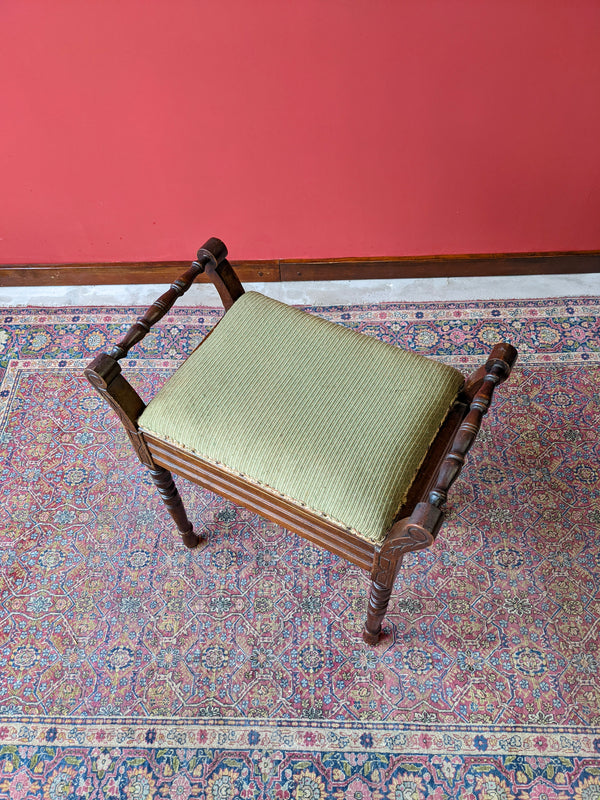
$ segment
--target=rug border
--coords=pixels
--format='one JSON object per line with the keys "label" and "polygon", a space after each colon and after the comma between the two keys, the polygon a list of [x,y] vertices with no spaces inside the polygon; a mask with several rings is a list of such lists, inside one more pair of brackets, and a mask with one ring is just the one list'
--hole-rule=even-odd
{"label": "rug border", "polygon": [[0,716],[0,746],[42,746],[121,748],[216,748],[229,751],[252,748],[267,751],[279,750],[299,752],[334,752],[338,751],[429,755],[441,752],[493,756],[520,755],[547,757],[558,756],[600,757],[600,728],[586,728],[582,726],[496,725],[457,723],[430,724],[369,722],[350,723],[327,720],[246,719],[242,718],[122,718],[48,717],[43,719],[25,716],[12,717]]}

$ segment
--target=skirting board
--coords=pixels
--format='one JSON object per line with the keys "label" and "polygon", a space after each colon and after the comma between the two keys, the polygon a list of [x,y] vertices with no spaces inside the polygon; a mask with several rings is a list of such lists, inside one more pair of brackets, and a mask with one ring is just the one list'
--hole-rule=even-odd
{"label": "skirting board", "polygon": [[[232,261],[242,283],[290,281],[318,281],[411,278],[495,276],[561,274],[600,272],[600,251],[566,251],[560,252],[453,255],[419,256],[411,257],[312,259],[306,260]],[[0,265],[0,286],[51,286],[170,283],[189,267],[190,261],[159,261],[142,263],[32,264]],[[197,281],[207,281],[201,275]]]}

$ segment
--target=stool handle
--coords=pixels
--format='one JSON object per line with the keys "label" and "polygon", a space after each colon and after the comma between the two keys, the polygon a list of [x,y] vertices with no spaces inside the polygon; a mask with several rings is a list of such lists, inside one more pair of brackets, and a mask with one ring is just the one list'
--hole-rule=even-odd
{"label": "stool handle", "polygon": [[198,251],[198,260],[193,262],[186,272],[171,284],[170,288],[153,303],[143,316],[138,319],[130,328],[122,340],[109,351],[109,355],[116,360],[124,358],[132,347],[143,339],[150,330],[152,326],[165,316],[179,297],[183,296],[190,287],[197,276],[206,270],[208,275],[217,274],[221,263],[226,260],[227,249],[224,243],[213,236]]}
{"label": "stool handle", "polygon": [[492,350],[483,370],[485,374],[477,391],[472,399],[468,413],[457,431],[449,453],[445,458],[439,470],[434,488],[429,494],[428,502],[439,509],[445,504],[449,489],[458,477],[464,464],[466,455],[477,438],[484,416],[489,409],[496,386],[505,381],[509,376],[517,357],[517,349],[507,343],[498,343]]}

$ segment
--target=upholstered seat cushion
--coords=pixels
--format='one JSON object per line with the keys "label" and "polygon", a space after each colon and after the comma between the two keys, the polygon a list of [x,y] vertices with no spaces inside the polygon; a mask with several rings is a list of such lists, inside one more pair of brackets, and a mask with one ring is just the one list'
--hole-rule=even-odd
{"label": "upholstered seat cushion", "polygon": [[235,303],[216,327],[166,383],[139,418],[141,429],[173,442],[331,518],[361,536],[374,541],[382,540],[404,499],[429,446],[463,384],[463,375],[449,366],[387,344],[250,291]]}

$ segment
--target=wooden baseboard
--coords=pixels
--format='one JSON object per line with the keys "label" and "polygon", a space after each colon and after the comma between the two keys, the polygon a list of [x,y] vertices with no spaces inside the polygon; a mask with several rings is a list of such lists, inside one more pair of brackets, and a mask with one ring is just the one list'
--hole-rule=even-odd
{"label": "wooden baseboard", "polygon": [[496,276],[600,272],[600,251],[581,251],[576,252],[449,255],[370,259],[335,259],[324,261],[290,261],[280,262],[281,280],[326,280],[416,278]]}
{"label": "wooden baseboard", "polygon": [[[191,260],[184,261],[132,263],[56,264],[0,265],[0,287],[17,286],[81,286],[123,284],[137,285],[142,284],[169,284],[190,267]],[[257,261],[255,262],[238,262],[238,276],[242,282],[272,282],[281,280],[278,261]],[[200,275],[195,282],[209,282],[205,276]]]}
{"label": "wooden baseboard", "polygon": [[[449,255],[388,258],[353,258],[293,260],[249,261],[231,262],[243,283],[289,281],[319,281],[371,279],[531,275],[543,275],[600,272],[600,251],[565,251],[561,252]],[[163,261],[140,263],[52,264],[34,264],[0,265],[0,287],[170,283],[189,266],[189,261]],[[206,278],[200,276],[197,281],[206,282]]]}

